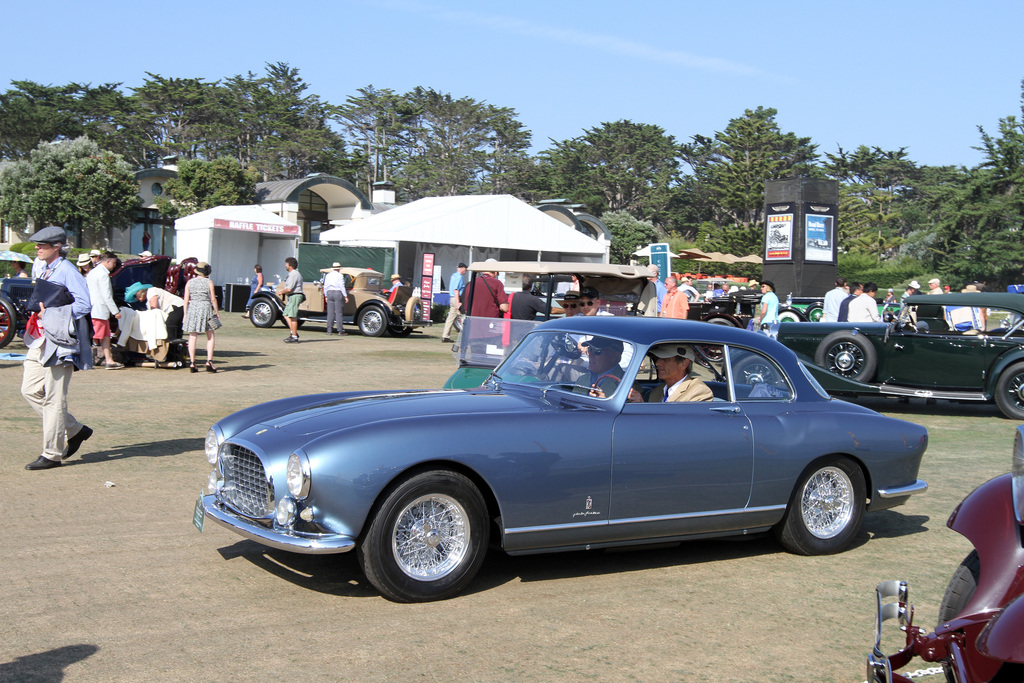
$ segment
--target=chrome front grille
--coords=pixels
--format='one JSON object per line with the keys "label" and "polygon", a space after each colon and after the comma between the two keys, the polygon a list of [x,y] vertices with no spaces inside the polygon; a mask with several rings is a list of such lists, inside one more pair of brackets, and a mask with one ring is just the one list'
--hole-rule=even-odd
{"label": "chrome front grille", "polygon": [[250,450],[238,445],[228,443],[228,453],[222,455],[224,483],[221,493],[224,500],[238,511],[247,516],[259,518],[267,517],[274,509],[274,495],[261,460]]}

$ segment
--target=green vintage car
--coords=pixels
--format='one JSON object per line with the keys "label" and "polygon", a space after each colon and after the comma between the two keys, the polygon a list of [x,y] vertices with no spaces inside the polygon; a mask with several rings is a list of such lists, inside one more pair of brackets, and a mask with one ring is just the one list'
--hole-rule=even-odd
{"label": "green vintage car", "polygon": [[1024,422],[1024,295],[1012,293],[957,293],[907,297],[897,316],[888,323],[781,323],[772,336],[801,356],[818,381],[834,396],[878,395],[995,403],[1007,417]]}

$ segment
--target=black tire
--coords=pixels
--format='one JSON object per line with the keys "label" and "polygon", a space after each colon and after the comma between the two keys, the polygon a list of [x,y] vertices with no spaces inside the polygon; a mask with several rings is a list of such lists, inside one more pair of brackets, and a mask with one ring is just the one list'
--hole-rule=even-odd
{"label": "black tire", "polygon": [[823,316],[824,312],[822,306],[815,305],[807,308],[805,314],[809,322],[819,322]]}
{"label": "black tire", "polygon": [[413,475],[393,487],[373,514],[357,554],[365,576],[387,599],[399,602],[422,602],[449,598],[461,591],[473,580],[483,560],[488,546],[489,532],[485,501],[476,486],[464,475],[448,470],[436,470]]}
{"label": "black tire", "polygon": [[1019,362],[1011,365],[1002,372],[996,385],[995,398],[996,404],[1004,415],[1019,422],[1024,420],[1024,362]]}
{"label": "black tire", "polygon": [[4,299],[0,299],[0,349],[9,344],[16,334],[17,325],[16,323],[17,319],[15,310],[12,304],[8,301]]}
{"label": "black tire", "polygon": [[262,298],[253,302],[250,311],[250,320],[255,327],[260,328],[271,328],[277,320],[278,314],[275,306],[268,299]]}
{"label": "black tire", "polygon": [[392,336],[400,338],[404,338],[410,336],[414,328],[410,327],[388,327],[388,333]]}
{"label": "black tire", "polygon": [[938,625],[942,624],[952,620],[963,611],[963,609],[975,593],[980,575],[980,559],[976,550],[967,555],[954,572],[948,584],[940,605],[938,616]]}
{"label": "black tire", "polygon": [[358,315],[356,323],[362,335],[369,337],[381,337],[387,332],[388,326],[388,319],[386,314],[383,310],[376,306],[371,305],[363,309]]}
{"label": "black tire", "polygon": [[870,340],[861,334],[853,334],[847,331],[840,330],[825,337],[819,345],[815,354],[815,363],[825,368],[834,375],[861,382],[868,382],[874,377],[877,366],[877,353]]}
{"label": "black tire", "polygon": [[713,324],[736,327],[738,327],[732,319],[726,317],[720,316],[712,316],[703,321]]}
{"label": "black tire", "polygon": [[845,458],[834,458],[813,465],[802,475],[792,495],[784,517],[774,529],[777,538],[788,551],[804,555],[819,555],[836,553],[845,549],[860,531],[865,509],[866,492],[863,473],[857,465]]}

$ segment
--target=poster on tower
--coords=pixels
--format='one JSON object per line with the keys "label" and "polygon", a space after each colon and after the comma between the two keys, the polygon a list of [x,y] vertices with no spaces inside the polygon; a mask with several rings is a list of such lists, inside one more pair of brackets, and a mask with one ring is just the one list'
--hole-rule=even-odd
{"label": "poster on tower", "polygon": [[788,261],[793,259],[793,224],[794,216],[792,212],[768,214],[767,219],[765,241],[765,262],[774,261]]}
{"label": "poster on tower", "polygon": [[835,231],[837,207],[833,205],[819,204],[808,202],[804,207],[805,222],[805,261],[835,263]]}

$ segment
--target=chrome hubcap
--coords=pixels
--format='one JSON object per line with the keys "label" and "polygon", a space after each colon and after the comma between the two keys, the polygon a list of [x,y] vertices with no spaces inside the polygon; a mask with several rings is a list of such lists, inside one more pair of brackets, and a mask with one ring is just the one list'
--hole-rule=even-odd
{"label": "chrome hubcap", "polygon": [[828,355],[831,367],[838,373],[845,376],[855,374],[858,368],[863,364],[864,358],[863,354],[860,348],[853,344],[847,343],[841,343],[831,348]]}
{"label": "chrome hubcap", "polygon": [[812,535],[820,539],[830,539],[842,532],[848,525],[852,517],[855,506],[853,498],[853,485],[845,471],[836,467],[827,467],[815,473],[808,481],[804,488],[801,500],[801,511],[805,526]]}
{"label": "chrome hubcap", "polygon": [[454,498],[436,494],[421,497],[410,503],[397,519],[392,536],[392,548],[394,557],[401,571],[412,578],[423,580],[433,580],[442,578],[458,568],[469,550],[470,528],[468,516],[464,508]]}

